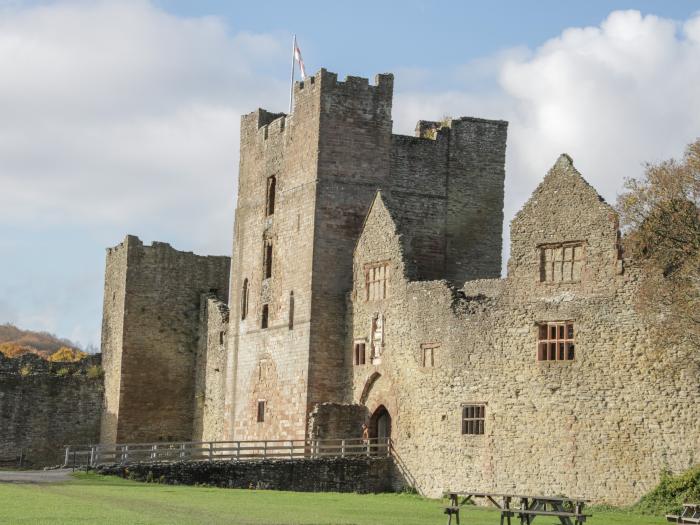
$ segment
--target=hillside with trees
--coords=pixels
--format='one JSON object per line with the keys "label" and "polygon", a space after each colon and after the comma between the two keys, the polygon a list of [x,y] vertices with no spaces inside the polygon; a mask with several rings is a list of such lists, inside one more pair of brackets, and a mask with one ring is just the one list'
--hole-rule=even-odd
{"label": "hillside with trees", "polygon": [[71,362],[78,361],[88,355],[81,350],[78,345],[67,339],[60,338],[47,332],[40,332],[28,330],[23,330],[11,324],[0,324],[0,352],[6,357],[12,358],[27,354],[35,354],[49,361]]}

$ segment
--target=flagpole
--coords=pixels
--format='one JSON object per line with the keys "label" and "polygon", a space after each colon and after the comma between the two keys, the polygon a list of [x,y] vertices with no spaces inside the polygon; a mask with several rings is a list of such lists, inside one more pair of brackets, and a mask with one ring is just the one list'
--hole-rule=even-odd
{"label": "flagpole", "polygon": [[289,114],[292,114],[293,100],[294,77],[295,63],[296,37],[295,33],[293,37],[292,58],[292,65],[291,70],[290,87],[289,110]]}

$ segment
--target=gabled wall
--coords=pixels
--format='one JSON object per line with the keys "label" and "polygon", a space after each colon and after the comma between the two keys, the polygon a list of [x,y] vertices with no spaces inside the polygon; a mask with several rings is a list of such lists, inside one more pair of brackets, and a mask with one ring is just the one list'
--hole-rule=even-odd
{"label": "gabled wall", "polygon": [[[403,256],[399,234],[390,209],[375,200],[354,254],[355,280],[346,350],[347,361],[352,364],[352,344],[359,339],[368,340],[372,316],[383,313],[385,336],[381,360],[353,367],[351,402],[365,407],[370,415],[383,406],[391,415],[391,437],[405,472],[421,493],[436,497],[447,489],[510,493],[565,494],[593,499],[596,503],[629,504],[653,487],[664,469],[679,472],[694,464],[700,455],[700,357],[690,347],[659,347],[634,307],[640,272],[630,261],[619,261],[615,215],[574,169],[569,158],[561,158],[513,222],[514,259],[507,279],[470,280],[460,291],[443,281],[410,281],[400,270]],[[536,257],[538,244],[574,240],[583,240],[588,248],[585,270],[579,283],[541,284]],[[555,362],[537,360],[538,322],[572,320],[575,327],[575,360]],[[362,266],[375,260],[390,260],[393,269],[388,298],[382,301],[364,301]],[[462,405],[485,404],[485,434],[461,434]],[[434,366],[423,366],[421,345],[434,346]]]}

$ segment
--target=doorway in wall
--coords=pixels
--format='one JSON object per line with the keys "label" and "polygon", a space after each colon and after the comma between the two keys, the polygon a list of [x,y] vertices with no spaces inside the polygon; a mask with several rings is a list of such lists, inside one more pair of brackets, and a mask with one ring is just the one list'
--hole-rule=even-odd
{"label": "doorway in wall", "polygon": [[384,405],[380,405],[374,412],[371,417],[369,427],[370,438],[387,438],[391,436],[391,417],[388,411]]}

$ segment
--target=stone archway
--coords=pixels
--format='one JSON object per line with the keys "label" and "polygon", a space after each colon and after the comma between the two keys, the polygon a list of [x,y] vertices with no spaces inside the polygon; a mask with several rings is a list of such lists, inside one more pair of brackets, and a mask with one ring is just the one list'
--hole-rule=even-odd
{"label": "stone archway", "polygon": [[391,435],[391,415],[384,405],[379,405],[370,418],[369,429],[370,438],[389,438]]}

